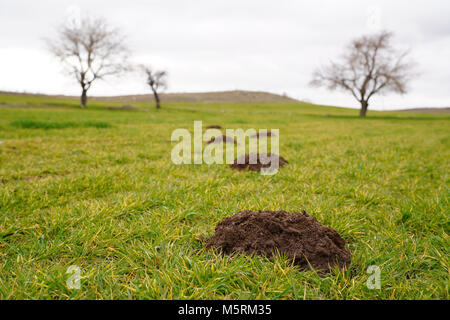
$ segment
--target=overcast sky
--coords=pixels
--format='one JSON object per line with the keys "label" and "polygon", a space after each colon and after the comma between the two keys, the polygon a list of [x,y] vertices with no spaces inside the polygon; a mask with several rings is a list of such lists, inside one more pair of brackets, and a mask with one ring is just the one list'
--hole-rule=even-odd
{"label": "overcast sky", "polygon": [[[450,106],[450,0],[422,0],[369,1],[359,0],[270,0],[129,0],[125,1],[87,0],[0,0],[0,90],[77,95],[80,90],[76,83],[61,72],[61,66],[46,50],[43,39],[54,35],[56,26],[72,15],[81,12],[103,17],[126,34],[133,53],[133,62],[149,64],[169,71],[169,92],[213,91],[241,89],[285,93],[293,97],[318,103],[354,107],[358,105],[349,94],[308,87],[313,69],[338,56],[347,42],[358,36],[384,29],[395,32],[394,45],[400,49],[412,49],[411,55],[418,65],[417,71],[421,74],[411,84],[409,93],[403,96],[391,94],[374,99],[372,107],[380,110],[410,107]],[[90,95],[113,95],[149,93],[141,78],[129,77],[94,83]]]}

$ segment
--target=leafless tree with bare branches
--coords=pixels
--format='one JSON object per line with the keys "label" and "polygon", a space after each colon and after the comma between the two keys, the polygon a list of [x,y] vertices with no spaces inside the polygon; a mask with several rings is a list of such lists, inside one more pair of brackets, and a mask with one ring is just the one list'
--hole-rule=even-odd
{"label": "leafless tree with bare branches", "polygon": [[151,67],[142,65],[141,68],[145,74],[146,76],[146,82],[149,86],[153,93],[155,100],[156,104],[156,108],[159,109],[160,107],[160,99],[159,94],[160,90],[163,90],[167,88],[167,71],[161,70],[163,71],[153,70]]}
{"label": "leafless tree with bare branches", "polygon": [[391,92],[403,94],[407,92],[407,84],[413,75],[411,71],[414,64],[407,60],[408,52],[400,53],[394,50],[391,44],[392,33],[384,31],[374,35],[364,36],[352,41],[339,62],[332,62],[330,66],[323,67],[315,71],[312,80],[310,84],[314,86],[324,86],[331,90],[340,89],[349,92],[361,103],[360,116],[365,117],[369,105],[369,101],[373,95]]}
{"label": "leafless tree with bare branches", "polygon": [[53,40],[46,40],[48,46],[50,50],[65,66],[68,74],[75,77],[82,89],[81,96],[81,107],[85,108],[87,104],[87,93],[94,81],[98,79],[103,79],[109,76],[116,76],[130,69],[127,61],[129,52],[125,45],[125,39],[121,34],[118,29],[111,28],[106,21],[100,18],[93,18],[85,16],[80,19],[79,23],[66,23],[60,26],[57,30],[57,37]]}

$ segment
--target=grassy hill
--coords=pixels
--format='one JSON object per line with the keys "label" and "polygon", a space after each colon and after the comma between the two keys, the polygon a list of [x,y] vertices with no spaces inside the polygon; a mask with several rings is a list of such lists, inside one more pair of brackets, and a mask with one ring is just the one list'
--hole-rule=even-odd
{"label": "grassy hill", "polygon": [[[161,100],[168,102],[191,102],[214,103],[234,103],[257,102],[294,102],[297,100],[285,96],[264,92],[246,91],[237,90],[233,91],[204,92],[190,93],[161,93]],[[120,102],[145,102],[154,101],[153,95],[149,94],[145,94],[143,95],[135,95],[111,97],[95,97],[94,100],[98,100]]]}
{"label": "grassy hill", "polygon": [[[212,103],[267,102],[295,102],[296,100],[286,96],[265,92],[249,91],[235,90],[233,91],[201,92],[191,93],[162,93],[161,96],[162,101],[167,102],[191,102]],[[90,97],[91,100],[97,101],[129,103],[153,102],[155,97],[151,94],[141,94],[139,95],[113,96],[111,97]],[[38,99],[42,98],[46,100],[61,99],[67,99],[76,100],[80,97],[56,95],[30,94],[20,94],[12,92],[0,92],[0,96],[8,96],[15,97],[19,96]]]}
{"label": "grassy hill", "polygon": [[[359,119],[357,110],[313,105],[295,101],[223,103],[169,102],[156,111],[148,101],[92,101],[88,109],[81,111],[75,98],[16,95],[0,95],[0,272],[0,297],[4,299],[21,298],[86,299],[143,298],[166,299],[268,299],[448,299],[448,238],[449,226],[448,179],[450,151],[449,115],[399,112],[369,112],[368,119]],[[311,271],[300,271],[281,257],[270,260],[260,257],[225,257],[204,249],[204,238],[210,236],[219,221],[244,209],[300,211],[305,210],[324,224],[335,229],[345,238],[352,253],[352,266],[346,271],[321,276]],[[174,165],[171,160],[171,133],[179,127],[193,131],[193,120],[202,120],[204,125],[220,125],[224,128],[280,129],[280,154],[290,162],[274,176],[263,176],[256,172],[238,172],[225,165]],[[372,264],[381,268],[381,290],[370,290],[366,285],[367,269]],[[66,286],[67,270],[72,264],[81,267],[81,288],[73,291]],[[137,110],[107,109],[124,104],[133,104]]]}

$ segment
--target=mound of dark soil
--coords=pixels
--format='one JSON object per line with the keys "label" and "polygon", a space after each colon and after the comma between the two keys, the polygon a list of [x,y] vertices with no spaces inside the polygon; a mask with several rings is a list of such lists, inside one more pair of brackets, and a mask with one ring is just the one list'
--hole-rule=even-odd
{"label": "mound of dark soil", "polygon": [[309,269],[309,265],[322,272],[329,272],[332,267],[336,265],[341,268],[346,268],[350,263],[350,252],[345,245],[345,240],[334,230],[321,224],[314,217],[310,216],[304,211],[300,213],[290,213],[283,211],[262,211],[254,212],[246,210],[242,211],[231,217],[227,217],[216,226],[214,235],[207,239],[206,244],[207,249],[216,248],[224,254],[238,253],[264,255],[270,257],[277,251],[294,261],[294,264],[303,269]]}
{"label": "mound of dark soil", "polygon": [[110,110],[137,110],[137,108],[133,106],[129,105],[123,105],[118,107],[112,106],[108,106],[107,109]]}
{"label": "mound of dark soil", "polygon": [[[247,154],[240,157],[235,160],[233,164],[230,165],[231,168],[238,170],[245,170],[258,171],[262,168],[267,168],[271,167],[271,162],[267,163],[268,164],[263,164],[261,160],[261,156],[273,157],[278,157],[279,161],[279,167],[283,167],[288,164],[288,161],[282,157],[281,156],[269,153],[270,154],[264,155],[266,154]],[[256,163],[251,163],[251,155],[256,156]]]}
{"label": "mound of dark soil", "polygon": [[251,135],[250,138],[254,138],[265,137],[277,136],[274,132],[273,134],[270,130],[266,132],[259,132],[254,135]]}
{"label": "mound of dark soil", "polygon": [[225,135],[221,135],[223,136],[220,136],[213,138],[207,142],[207,144],[216,143],[232,143],[237,144],[237,143],[234,138],[229,137]]}
{"label": "mound of dark soil", "polygon": [[221,129],[223,128],[219,125],[209,125],[211,126],[207,126],[206,129]]}

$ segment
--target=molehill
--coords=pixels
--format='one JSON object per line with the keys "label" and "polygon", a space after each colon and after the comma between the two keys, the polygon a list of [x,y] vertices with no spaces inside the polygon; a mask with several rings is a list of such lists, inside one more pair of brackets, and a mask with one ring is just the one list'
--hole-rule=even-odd
{"label": "molehill", "polygon": [[221,136],[211,138],[207,143],[207,144],[216,143],[228,143],[237,144],[237,143],[234,138],[225,135],[221,135]]}
{"label": "molehill", "polygon": [[216,248],[223,254],[230,254],[234,253],[264,255],[270,258],[277,251],[293,261],[295,265],[302,269],[316,268],[319,272],[329,272],[335,265],[344,270],[350,263],[350,250],[345,246],[345,241],[338,232],[318,222],[316,218],[308,215],[305,211],[290,213],[283,211],[260,211],[254,212],[245,210],[223,220],[216,226],[214,234],[205,242],[208,249]]}
{"label": "molehill", "polygon": [[[288,164],[288,161],[282,157],[274,154],[269,153],[267,154],[246,154],[236,159],[235,159],[234,163],[230,165],[231,168],[237,170],[245,170],[258,171],[262,168],[267,168],[271,167],[271,162],[267,163],[262,163],[261,158],[263,156],[272,158],[274,157],[278,157],[279,163],[279,167],[283,167]],[[251,163],[251,155],[256,156],[256,163]]]}

